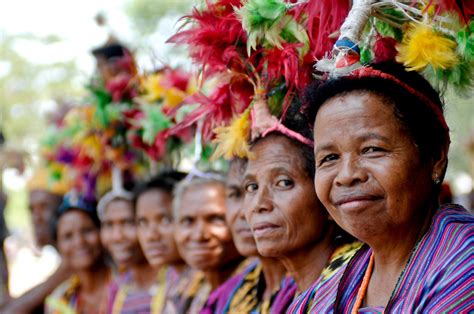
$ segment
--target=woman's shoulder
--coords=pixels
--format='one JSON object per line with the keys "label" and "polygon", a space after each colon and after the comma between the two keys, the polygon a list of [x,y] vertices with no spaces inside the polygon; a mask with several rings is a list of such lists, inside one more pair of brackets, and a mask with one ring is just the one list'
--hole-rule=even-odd
{"label": "woman's shoulder", "polygon": [[440,225],[453,224],[466,225],[467,228],[474,228],[472,224],[474,221],[474,215],[467,210],[463,206],[456,204],[442,204],[439,208],[435,215],[433,220],[435,224],[442,224]]}
{"label": "woman's shoulder", "polygon": [[[231,306],[236,301],[234,298],[238,293],[239,289],[245,286],[245,291],[250,290],[251,286],[255,284],[261,272],[261,266],[258,259],[249,259],[240,265],[240,272],[235,274],[218,287],[217,289],[212,292],[207,301],[203,313],[212,312],[222,312],[227,307]],[[243,302],[239,297],[238,303]],[[241,295],[240,295],[240,297],[246,297]]]}
{"label": "woman's shoulder", "polygon": [[77,288],[79,284],[79,278],[76,276],[72,276],[69,278],[54,289],[52,293],[46,298],[45,303],[45,313],[62,313],[66,314],[70,313],[74,313],[74,310],[70,307],[69,303],[74,297],[76,293]]}
{"label": "woman's shoulder", "polygon": [[431,244],[436,245],[440,249],[447,250],[445,253],[449,251],[458,250],[460,245],[464,246],[467,244],[472,244],[474,240],[474,215],[468,212],[466,209],[459,205],[453,204],[443,204],[439,209],[433,218],[431,229],[431,231],[428,236],[428,245]]}
{"label": "woman's shoulder", "polygon": [[51,293],[49,297],[54,298],[63,298],[68,299],[75,295],[77,288],[79,284],[79,277],[73,275],[66,280],[54,289],[52,293]]}

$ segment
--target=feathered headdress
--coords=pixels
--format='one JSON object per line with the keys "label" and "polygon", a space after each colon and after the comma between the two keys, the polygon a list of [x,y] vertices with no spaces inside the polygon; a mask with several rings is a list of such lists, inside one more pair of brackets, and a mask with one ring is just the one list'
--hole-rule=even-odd
{"label": "feathered headdress", "polygon": [[331,54],[317,63],[315,70],[332,75],[344,75],[372,61],[376,62],[394,60],[404,65],[408,71],[419,71],[433,83],[449,84],[461,91],[465,91],[473,86],[474,72],[474,21],[472,17],[474,7],[471,1],[432,0],[428,1],[395,1],[355,0],[349,13],[340,30],[340,34]]}
{"label": "feathered headdress", "polygon": [[184,129],[179,132],[170,133],[170,130],[176,123],[177,108],[184,102],[187,97],[194,92],[195,84],[192,75],[179,69],[172,69],[167,67],[151,74],[144,74],[139,77],[140,84],[139,95],[134,100],[136,107],[128,112],[127,122],[129,127],[128,137],[133,146],[138,149],[144,151],[147,156],[154,162],[160,160],[166,162],[170,161],[165,157],[172,157],[172,154],[180,148],[181,144],[188,142],[192,139],[192,130],[188,129]]}
{"label": "feathered headdress", "polygon": [[[308,140],[285,128],[279,121],[284,117],[293,97],[310,82],[314,58],[323,54],[333,43],[329,35],[338,29],[348,11],[348,1],[311,0],[298,2],[279,0],[220,0],[215,2],[207,1],[203,9],[194,9],[191,15],[185,16],[186,23],[183,29],[171,38],[170,42],[188,45],[193,62],[199,66],[204,80],[217,77],[220,83],[208,96],[197,94],[190,99],[189,103],[197,103],[198,107],[175,127],[179,129],[202,120],[204,141],[214,137],[218,147],[214,156],[223,155],[228,158],[235,156],[244,157],[249,156],[248,143],[253,138],[264,136],[270,131],[281,132],[306,144],[310,144]],[[327,19],[331,10],[337,14]]]}
{"label": "feathered headdress", "polygon": [[132,100],[137,91],[136,72],[132,57],[126,53],[122,57],[115,60],[119,65],[116,75],[101,79],[93,79],[88,87],[89,93],[86,100],[87,104],[74,107],[67,112],[62,120],[52,126],[43,142],[42,149],[43,158],[47,161],[52,179],[59,180],[64,177],[72,178],[74,190],[88,199],[95,200],[111,186],[111,170],[117,168],[124,176],[139,173],[143,168],[142,158],[139,152],[133,150],[126,137],[127,129],[126,113],[134,107]]}

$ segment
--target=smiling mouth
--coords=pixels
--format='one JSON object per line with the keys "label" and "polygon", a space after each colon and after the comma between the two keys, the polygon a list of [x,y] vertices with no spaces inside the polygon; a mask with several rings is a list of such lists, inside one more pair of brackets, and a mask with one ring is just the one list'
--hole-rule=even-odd
{"label": "smiling mouth", "polygon": [[188,247],[188,250],[194,254],[199,254],[197,255],[203,254],[207,254],[211,253],[214,249],[214,247],[204,246],[196,246],[192,247]]}
{"label": "smiling mouth", "polygon": [[146,251],[154,255],[161,255],[167,252],[165,247],[149,247],[144,249],[146,250]]}
{"label": "smiling mouth", "polygon": [[92,251],[87,249],[82,249],[84,250],[76,250],[74,255],[77,257],[87,257],[92,256]]}
{"label": "smiling mouth", "polygon": [[280,228],[280,227],[274,224],[268,223],[259,223],[254,226],[253,231],[254,236],[258,238],[259,237],[265,236],[271,233]]}
{"label": "smiling mouth", "polygon": [[240,236],[253,237],[253,234],[251,229],[249,228],[240,228],[242,229],[237,229],[236,231]]}
{"label": "smiling mouth", "polygon": [[375,202],[382,200],[382,197],[366,194],[361,194],[359,195],[350,195],[341,197],[333,203],[337,208],[344,210],[360,210],[364,209],[369,206]]}

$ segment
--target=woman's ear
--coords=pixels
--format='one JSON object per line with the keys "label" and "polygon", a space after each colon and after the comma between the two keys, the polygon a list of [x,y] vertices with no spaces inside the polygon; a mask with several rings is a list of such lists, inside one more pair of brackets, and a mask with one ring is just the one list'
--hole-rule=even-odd
{"label": "woman's ear", "polygon": [[432,179],[436,184],[440,184],[443,180],[446,172],[448,163],[448,159],[449,143],[447,143],[440,152],[437,159],[433,161],[433,166]]}

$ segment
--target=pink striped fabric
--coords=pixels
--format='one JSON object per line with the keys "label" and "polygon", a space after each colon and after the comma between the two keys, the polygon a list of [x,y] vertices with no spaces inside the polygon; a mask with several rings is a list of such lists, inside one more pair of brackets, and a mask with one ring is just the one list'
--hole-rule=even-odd
{"label": "pink striped fabric", "polygon": [[[386,313],[474,313],[474,217],[460,206],[448,204],[441,207],[434,216],[429,230],[417,244],[404,270],[386,307],[382,308],[362,308],[358,313],[380,313],[382,309]],[[359,288],[371,254],[371,249],[365,245],[354,257],[347,267],[339,285],[335,303],[333,308],[333,299],[324,300],[319,304],[312,308],[311,313],[333,312],[338,313],[350,313],[356,299],[357,292]]]}

